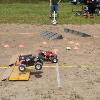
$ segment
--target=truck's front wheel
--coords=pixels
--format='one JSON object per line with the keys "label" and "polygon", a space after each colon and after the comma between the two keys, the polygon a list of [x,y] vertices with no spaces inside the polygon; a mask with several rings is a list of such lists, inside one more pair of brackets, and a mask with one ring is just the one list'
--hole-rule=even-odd
{"label": "truck's front wheel", "polygon": [[37,70],[41,70],[42,68],[42,66],[43,64],[39,62],[38,61],[35,65],[35,69]]}

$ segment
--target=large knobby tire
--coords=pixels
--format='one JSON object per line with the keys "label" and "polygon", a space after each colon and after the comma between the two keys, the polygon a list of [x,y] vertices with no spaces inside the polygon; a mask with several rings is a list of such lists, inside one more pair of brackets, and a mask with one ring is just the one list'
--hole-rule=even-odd
{"label": "large knobby tire", "polygon": [[57,63],[58,61],[59,60],[55,57],[52,57],[51,60],[52,63]]}
{"label": "large knobby tire", "polygon": [[26,70],[26,66],[24,64],[20,64],[22,65],[19,65],[19,71],[24,72]]}
{"label": "large knobby tire", "polygon": [[42,66],[43,64],[39,62],[38,61],[35,65],[35,69],[37,70],[41,70],[42,68]]}

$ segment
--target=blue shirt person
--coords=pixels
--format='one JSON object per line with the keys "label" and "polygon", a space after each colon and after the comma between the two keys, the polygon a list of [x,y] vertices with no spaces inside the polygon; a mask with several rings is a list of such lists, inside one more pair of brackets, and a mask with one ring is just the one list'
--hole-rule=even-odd
{"label": "blue shirt person", "polygon": [[58,9],[58,4],[59,4],[61,0],[50,0],[51,13],[53,13],[55,10],[56,14]]}

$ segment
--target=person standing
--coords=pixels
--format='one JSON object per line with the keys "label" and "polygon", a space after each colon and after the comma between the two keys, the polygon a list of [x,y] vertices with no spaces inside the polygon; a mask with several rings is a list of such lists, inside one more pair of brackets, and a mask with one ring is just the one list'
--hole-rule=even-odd
{"label": "person standing", "polygon": [[87,0],[88,10],[88,17],[92,16],[92,18],[95,12],[96,6],[96,0]]}
{"label": "person standing", "polygon": [[56,14],[58,10],[58,4],[62,1],[60,0],[50,0],[50,9],[51,7],[50,15],[51,17],[51,14],[55,11]]}

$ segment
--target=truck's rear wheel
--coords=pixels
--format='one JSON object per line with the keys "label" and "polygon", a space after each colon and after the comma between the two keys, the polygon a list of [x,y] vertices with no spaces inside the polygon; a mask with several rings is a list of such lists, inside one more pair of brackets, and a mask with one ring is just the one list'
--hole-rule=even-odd
{"label": "truck's rear wheel", "polygon": [[24,64],[20,64],[22,65],[19,65],[19,71],[24,72],[26,70],[26,66]]}
{"label": "truck's rear wheel", "polygon": [[58,61],[59,60],[55,57],[52,57],[51,60],[52,63],[57,63]]}

